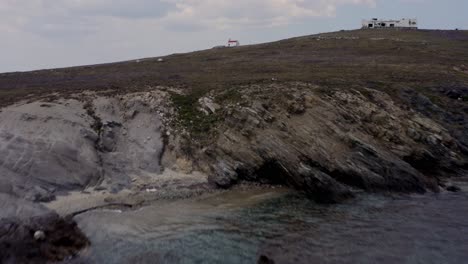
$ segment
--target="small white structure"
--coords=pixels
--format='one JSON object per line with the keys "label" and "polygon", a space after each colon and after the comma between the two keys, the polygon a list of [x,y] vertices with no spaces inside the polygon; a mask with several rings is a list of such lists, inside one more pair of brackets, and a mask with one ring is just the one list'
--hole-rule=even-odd
{"label": "small white structure", "polygon": [[236,47],[240,46],[240,42],[237,40],[233,40],[229,39],[227,45],[227,47]]}
{"label": "small white structure", "polygon": [[408,19],[404,18],[400,20],[382,20],[375,18],[374,18],[370,20],[362,20],[362,28],[409,28],[416,29],[418,28],[418,24],[417,19]]}

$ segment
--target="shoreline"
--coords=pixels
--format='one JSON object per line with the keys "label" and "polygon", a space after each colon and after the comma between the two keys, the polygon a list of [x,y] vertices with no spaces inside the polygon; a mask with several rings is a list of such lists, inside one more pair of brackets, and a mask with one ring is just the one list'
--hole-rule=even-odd
{"label": "shoreline", "polygon": [[143,206],[159,200],[173,200],[189,198],[203,194],[203,193],[216,191],[215,187],[209,184],[207,176],[199,172],[194,172],[190,174],[180,173],[166,168],[162,174],[147,177],[136,178],[129,187],[115,193],[111,192],[106,189],[103,190],[99,187],[91,187],[81,191],[73,191],[56,196],[55,200],[41,204],[63,216],[73,216],[78,213],[95,209],[112,207],[135,208]]}

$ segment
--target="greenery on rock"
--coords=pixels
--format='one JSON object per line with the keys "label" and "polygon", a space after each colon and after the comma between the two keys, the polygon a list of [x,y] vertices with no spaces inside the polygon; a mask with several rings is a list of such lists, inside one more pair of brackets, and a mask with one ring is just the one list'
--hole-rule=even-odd
{"label": "greenery on rock", "polygon": [[218,120],[220,115],[214,114],[207,115],[199,110],[199,105],[198,101],[201,97],[201,93],[182,94],[178,94],[174,92],[171,92],[171,99],[175,108],[177,112],[177,117],[176,119],[177,125],[181,126],[189,131],[192,135],[197,136],[206,136],[211,130]]}

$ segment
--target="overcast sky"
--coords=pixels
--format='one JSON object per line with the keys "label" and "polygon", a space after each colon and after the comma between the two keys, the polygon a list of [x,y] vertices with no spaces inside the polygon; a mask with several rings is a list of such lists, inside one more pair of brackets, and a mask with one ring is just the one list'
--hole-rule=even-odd
{"label": "overcast sky", "polygon": [[354,29],[360,27],[361,19],[374,17],[389,18],[415,17],[419,19],[420,27],[449,29],[460,28],[468,29],[468,0],[274,0],[0,0],[0,72],[29,70],[109,62],[204,49],[225,43],[228,38],[239,39],[243,45],[271,41],[296,36],[345,29]]}

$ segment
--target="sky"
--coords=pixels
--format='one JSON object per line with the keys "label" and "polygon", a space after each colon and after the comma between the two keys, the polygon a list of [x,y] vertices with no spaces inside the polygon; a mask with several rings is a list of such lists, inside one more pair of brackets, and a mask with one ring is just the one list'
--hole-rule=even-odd
{"label": "sky", "polygon": [[375,17],[391,19],[406,18],[418,18],[420,28],[431,29],[468,29],[468,0],[270,0],[0,0],[0,72],[21,71],[102,63],[165,55],[204,49],[225,44],[229,38],[237,39],[243,44],[253,44],[278,40],[286,38],[345,29],[355,29],[360,27],[361,20]]}

